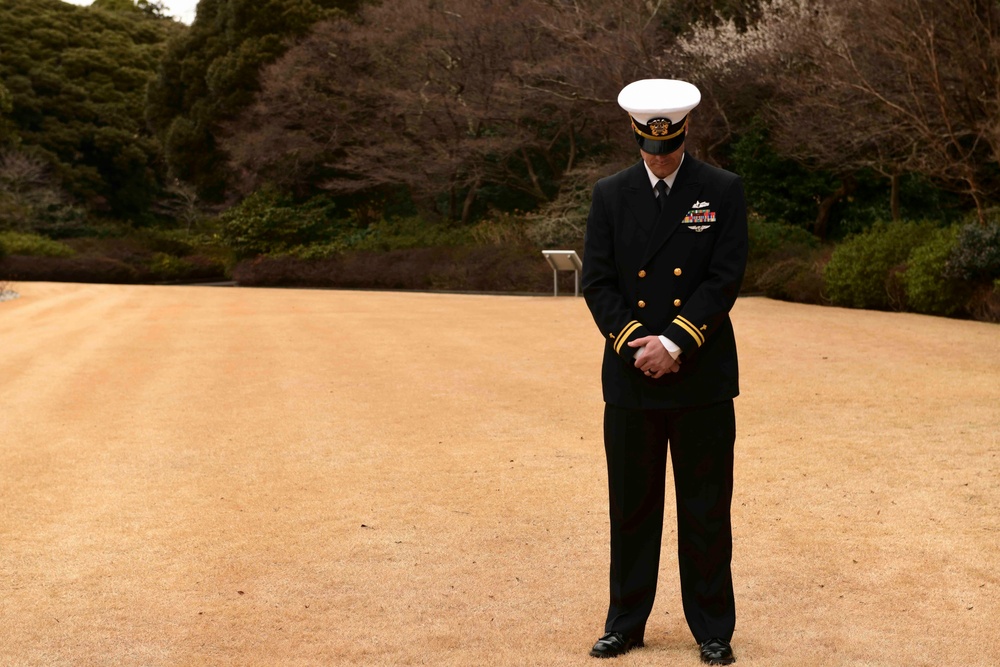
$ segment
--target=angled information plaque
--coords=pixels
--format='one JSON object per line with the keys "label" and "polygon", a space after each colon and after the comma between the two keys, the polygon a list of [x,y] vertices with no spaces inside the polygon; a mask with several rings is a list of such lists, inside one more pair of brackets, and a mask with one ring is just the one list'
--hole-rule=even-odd
{"label": "angled information plaque", "polygon": [[574,296],[579,296],[580,278],[580,272],[582,269],[582,261],[575,251],[571,250],[543,250],[542,252],[549,264],[553,268],[554,284],[554,296],[558,296],[558,271],[573,271],[575,275],[575,291]]}

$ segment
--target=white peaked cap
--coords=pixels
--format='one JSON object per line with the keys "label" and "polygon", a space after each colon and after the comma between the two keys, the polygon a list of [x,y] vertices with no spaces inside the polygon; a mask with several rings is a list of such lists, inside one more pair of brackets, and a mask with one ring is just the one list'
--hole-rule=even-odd
{"label": "white peaked cap", "polygon": [[681,121],[701,101],[701,94],[698,88],[692,84],[681,80],[665,79],[645,79],[630,83],[622,89],[618,96],[618,104],[636,121],[646,125],[651,119],[667,118],[672,124]]}

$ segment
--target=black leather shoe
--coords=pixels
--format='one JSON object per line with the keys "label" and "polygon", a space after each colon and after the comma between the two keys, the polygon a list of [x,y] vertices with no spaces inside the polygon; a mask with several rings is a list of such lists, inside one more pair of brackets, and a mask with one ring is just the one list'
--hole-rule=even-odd
{"label": "black leather shoe", "polygon": [[643,639],[627,638],[619,632],[612,632],[606,634],[598,640],[590,652],[590,656],[601,658],[613,658],[623,654],[634,648],[643,647]]}
{"label": "black leather shoe", "polygon": [[723,639],[713,638],[706,641],[700,644],[700,655],[702,662],[712,665],[729,665],[735,662],[736,660],[729,642]]}

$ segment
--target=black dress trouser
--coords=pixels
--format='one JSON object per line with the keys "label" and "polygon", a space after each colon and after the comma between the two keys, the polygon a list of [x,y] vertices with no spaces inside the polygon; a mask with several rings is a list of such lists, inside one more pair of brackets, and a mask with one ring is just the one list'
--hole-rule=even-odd
{"label": "black dress trouser", "polygon": [[666,455],[671,454],[677,508],[679,569],[684,614],[697,643],[713,638],[731,640],[735,626],[735,606],[731,571],[732,541],[730,510],[733,488],[735,417],[732,399],[711,405],[667,410],[633,410],[606,404],[604,424],[609,486],[611,527],[610,603],[605,630],[641,639],[653,605],[656,590],[664,511]]}

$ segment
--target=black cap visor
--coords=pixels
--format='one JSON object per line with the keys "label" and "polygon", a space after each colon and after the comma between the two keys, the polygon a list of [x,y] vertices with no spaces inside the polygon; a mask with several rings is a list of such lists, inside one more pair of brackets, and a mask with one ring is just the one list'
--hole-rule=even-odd
{"label": "black cap visor", "polygon": [[637,133],[634,134],[640,149],[648,153],[656,155],[672,153],[682,146],[685,140],[686,132],[684,132],[670,139],[662,140],[658,140],[646,138]]}

